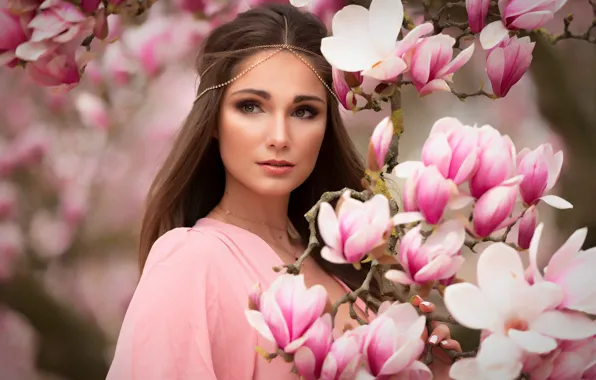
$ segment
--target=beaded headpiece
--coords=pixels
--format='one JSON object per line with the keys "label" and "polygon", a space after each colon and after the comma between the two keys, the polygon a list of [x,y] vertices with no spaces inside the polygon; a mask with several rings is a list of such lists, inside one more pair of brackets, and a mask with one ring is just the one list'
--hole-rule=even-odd
{"label": "beaded headpiece", "polygon": [[[298,53],[298,51],[314,55],[318,55],[316,53],[304,48],[288,44],[288,22],[286,17],[284,16],[285,27],[284,40],[284,44],[275,44],[263,45],[240,49],[228,52],[231,54],[261,49],[275,49],[274,51],[258,61],[234,77],[223,83],[206,88],[198,94],[194,101],[195,102],[205,94],[206,92],[223,87],[233,82],[246,74],[257,66],[271,58],[280,52],[286,50],[290,52],[308,66],[327,89],[339,103],[339,100],[332,89],[323,79],[308,61]],[[201,78],[215,65],[214,61],[200,76]]]}

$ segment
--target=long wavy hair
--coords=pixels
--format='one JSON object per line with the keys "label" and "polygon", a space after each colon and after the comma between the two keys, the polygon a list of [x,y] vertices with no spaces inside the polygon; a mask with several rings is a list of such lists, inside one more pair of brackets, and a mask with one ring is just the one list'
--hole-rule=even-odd
{"label": "long wavy hair", "polygon": [[[167,231],[177,227],[192,227],[197,220],[206,216],[221,200],[225,186],[225,173],[217,141],[213,136],[218,127],[220,108],[225,89],[225,87],[208,91],[195,102],[173,145],[171,152],[158,173],[150,189],[141,226],[139,249],[139,266],[141,273],[153,243]],[[233,20],[214,29],[205,41],[198,57],[198,74],[208,70],[201,78],[197,94],[209,87],[226,82],[236,74],[239,63],[255,51],[229,53],[234,50],[258,46],[284,43],[286,17],[288,28],[287,33],[288,43],[315,53],[306,57],[326,83],[332,88],[332,70],[320,52],[321,39],[327,36],[326,27],[315,15],[303,12],[288,4],[265,4],[240,14]],[[336,99],[328,93],[328,116],[325,134],[314,170],[307,180],[290,194],[288,216],[304,244],[309,244],[309,227],[304,215],[320,198],[324,192],[340,190],[347,187],[358,191],[362,189],[361,181],[364,171],[362,160],[346,131],[340,115]],[[359,287],[366,276],[367,266],[357,271],[350,265],[335,265],[321,258],[320,248],[313,251],[313,257],[324,270],[338,277],[352,289]],[[376,284],[371,284],[371,291],[378,293]]]}

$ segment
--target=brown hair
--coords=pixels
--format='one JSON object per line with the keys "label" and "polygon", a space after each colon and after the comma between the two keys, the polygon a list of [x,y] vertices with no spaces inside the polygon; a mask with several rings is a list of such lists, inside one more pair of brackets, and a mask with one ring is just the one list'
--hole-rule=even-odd
{"label": "brown hair", "polygon": [[[152,245],[162,234],[176,227],[191,227],[201,218],[206,216],[220,201],[224,193],[225,175],[217,141],[212,137],[218,126],[220,104],[226,87],[208,91],[196,101],[174,143],[172,150],[151,186],[141,227],[139,250],[139,265],[141,272]],[[263,45],[284,44],[285,16],[288,26],[287,35],[289,44],[306,49],[316,54],[307,56],[310,62],[324,81],[331,87],[332,81],[331,67],[321,55],[320,50],[321,41],[328,33],[323,23],[312,14],[302,12],[289,4],[265,4],[238,15],[237,18],[214,29],[206,40],[198,58],[198,72],[202,73],[209,68],[207,72],[201,79],[197,94],[205,89],[228,81],[241,61],[255,51],[225,54],[230,51]],[[364,172],[362,161],[344,127],[335,98],[329,93],[327,127],[315,167],[308,179],[290,194],[288,216],[304,242],[308,244],[309,230],[304,215],[319,199],[324,192],[339,190],[346,187],[356,190],[363,189],[360,180]],[[366,267],[357,272],[351,265],[336,265],[322,259],[318,248],[312,255],[323,269],[338,277],[353,289],[360,286],[367,272]]]}

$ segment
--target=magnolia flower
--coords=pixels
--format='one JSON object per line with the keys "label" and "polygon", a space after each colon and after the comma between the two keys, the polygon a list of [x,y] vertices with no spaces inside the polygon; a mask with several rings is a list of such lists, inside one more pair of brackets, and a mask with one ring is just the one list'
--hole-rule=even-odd
{"label": "magnolia flower", "polygon": [[0,66],[5,65],[13,66],[16,62],[15,51],[19,45],[25,42],[29,39],[29,32],[27,25],[30,21],[33,15],[32,12],[23,14],[23,15],[14,14],[11,10],[0,8],[0,29],[2,32],[0,35]]}
{"label": "magnolia flower", "polygon": [[383,243],[384,236],[391,224],[388,199],[379,193],[365,203],[351,198],[349,190],[343,194],[338,206],[337,215],[330,204],[325,202],[321,204],[318,215],[318,226],[325,245],[321,251],[321,256],[328,261],[339,264],[344,263],[358,264],[372,249]]}
{"label": "magnolia flower", "polygon": [[498,230],[507,226],[516,221],[510,217],[515,205],[520,183],[523,177],[517,176],[489,190],[480,197],[476,203],[473,213],[473,224],[475,233],[481,237],[486,237]]}
{"label": "magnolia flower", "polygon": [[387,279],[400,284],[423,284],[429,281],[442,280],[453,277],[459,270],[465,258],[458,254],[465,241],[465,232],[458,220],[450,220],[440,225],[423,243],[419,225],[408,231],[400,242],[399,251],[399,260],[404,270],[389,270],[385,275]]}
{"label": "magnolia flower", "polygon": [[527,147],[518,153],[517,160],[517,173],[524,175],[524,179],[520,185],[520,191],[522,198],[527,205],[535,204],[541,200],[556,208],[563,209],[567,209],[573,207],[569,202],[555,195],[545,195],[555,184],[560,174],[563,161],[563,152],[560,151],[554,154],[551,144],[543,144],[531,152]]}
{"label": "magnolia flower", "polygon": [[325,314],[315,322],[305,335],[306,339],[305,343],[295,352],[294,361],[299,374],[307,380],[316,380],[320,378],[323,370],[324,363],[331,348],[332,344],[332,319],[330,314]]}
{"label": "magnolia flower", "polygon": [[528,30],[533,30],[542,27],[548,22],[553,19],[555,13],[565,4],[567,0],[500,0],[498,4],[501,16],[501,20],[493,22],[485,27],[480,34],[480,40],[481,44],[485,49],[489,49],[495,46],[507,36],[510,30],[517,30],[521,29]]}
{"label": "magnolia flower", "polygon": [[354,334],[347,332],[332,343],[331,347],[323,363],[320,380],[335,380],[350,379],[354,377],[360,363],[361,354],[360,351],[360,343],[358,337]]}
{"label": "magnolia flower", "polygon": [[393,125],[390,117],[386,117],[375,127],[369,143],[367,160],[368,168],[372,171],[379,171],[385,164],[385,160],[393,135]]}
{"label": "magnolia flower", "polygon": [[364,366],[357,375],[357,379],[369,379],[388,378],[393,375],[405,375],[416,372],[417,379],[431,379],[432,375],[429,369],[422,363],[417,360],[425,347],[421,335],[425,327],[425,316],[419,316],[414,307],[410,303],[404,304],[395,304],[389,307],[386,311],[375,318],[363,332],[362,336],[364,340],[362,348]]}
{"label": "magnolia flower", "polygon": [[100,130],[104,130],[108,128],[109,124],[109,116],[105,102],[97,96],[88,92],[82,92],[75,100],[75,105],[81,117],[83,122],[86,126]]}
{"label": "magnolia flower", "polygon": [[426,141],[422,149],[422,162],[427,166],[435,165],[444,178],[451,179],[457,186],[466,181],[475,173],[477,168],[478,148],[478,134],[476,129],[468,126],[464,126],[458,119],[450,117],[446,117],[438,120],[432,127],[429,137]]}
{"label": "magnolia flower", "polygon": [[529,37],[518,38],[515,36],[507,39],[507,37],[488,53],[486,63],[486,70],[492,86],[494,94],[499,97],[503,97],[507,95],[512,86],[516,84],[527,71],[532,61],[532,52],[534,48],[535,42],[531,42]]}
{"label": "magnolia flower", "polygon": [[327,294],[325,288],[320,285],[315,285],[308,289],[306,288],[303,274],[297,275],[283,274],[276,278],[268,290],[261,294],[259,302],[259,310],[245,310],[245,314],[250,325],[254,328],[266,339],[274,343],[281,349],[290,354],[295,353],[308,339],[307,331],[312,327],[322,314],[327,302]]}
{"label": "magnolia flower", "polygon": [[496,129],[487,124],[476,130],[479,135],[478,145],[479,153],[478,167],[470,181],[470,189],[472,197],[479,198],[490,189],[502,183],[506,180],[512,177],[515,171],[515,160],[516,154],[515,147],[509,136],[503,135]]}
{"label": "magnolia flower", "polygon": [[29,41],[18,46],[16,50],[16,56],[27,61],[36,61],[41,57],[54,51],[59,45],[67,44],[70,52],[74,51],[81,43],[93,30],[94,19],[85,15],[78,7],[71,3],[59,0],[46,0],[39,7],[39,12],[31,21],[27,26],[33,30]]}
{"label": "magnolia flower", "polygon": [[478,353],[475,358],[464,358],[457,361],[451,366],[449,373],[450,378],[457,380],[513,380],[518,378],[522,369],[522,355],[523,351],[511,340],[501,335],[494,334],[487,337],[481,344]]}
{"label": "magnolia flower", "polygon": [[362,75],[369,76],[379,80],[391,81],[406,70],[407,66],[403,59],[404,54],[408,52],[416,43],[420,37],[433,31],[432,23],[425,23],[416,27],[402,40],[395,44],[400,32],[404,15],[403,5],[400,0],[373,0],[368,9],[358,5],[348,5],[334,15],[332,24],[333,36],[323,38],[321,45],[321,52],[331,65],[343,71],[352,72],[362,72]]}
{"label": "magnolia flower", "polygon": [[340,101],[341,105],[347,110],[353,110],[357,104],[356,98],[354,93],[346,81],[345,77],[343,72],[335,68],[332,68],[333,88],[335,93]]}
{"label": "magnolia flower", "polygon": [[518,242],[518,246],[522,249],[528,249],[536,228],[537,211],[535,206],[530,206],[523,214],[519,221]]}
{"label": "magnolia flower", "polygon": [[490,6],[490,0],[466,0],[466,7],[468,15],[469,25],[472,33],[479,33],[483,29],[486,24],[486,19]]}
{"label": "magnolia flower", "polygon": [[452,60],[453,54],[453,47],[456,41],[453,37],[443,34],[433,36],[424,38],[417,43],[414,48],[407,56],[406,61],[410,69],[409,74],[415,86],[421,95],[425,95],[437,90],[451,91],[447,82],[451,82],[453,74],[456,71],[469,61],[473,54],[474,48],[474,44],[463,50],[456,58]]}
{"label": "magnolia flower", "polygon": [[82,57],[78,62],[74,54],[62,54],[57,52],[45,55],[33,62],[29,62],[26,67],[29,76],[39,85],[51,87],[61,87],[65,90],[70,89],[80,82],[80,71],[79,66],[83,66],[83,62],[86,58]]}
{"label": "magnolia flower", "polygon": [[561,287],[548,281],[537,282],[532,285],[525,282],[523,264],[517,251],[503,243],[495,243],[487,248],[480,256],[477,265],[478,286],[468,283],[458,283],[446,287],[444,298],[447,309],[457,321],[468,328],[479,329],[508,338],[518,347],[528,353],[545,354],[557,348],[557,339],[583,339],[596,334],[596,324],[587,317],[578,313],[567,312],[555,309],[564,297]]}
{"label": "magnolia flower", "polygon": [[587,235],[587,229],[583,228],[575,231],[561,247],[553,254],[542,275],[538,269],[537,264],[538,247],[544,224],[540,224],[536,229],[529,248],[530,265],[528,269],[535,284],[549,283],[556,284],[563,289],[563,297],[557,305],[558,307],[592,314],[596,314],[596,286],[590,285],[596,277],[596,248],[592,248],[585,251],[580,251]]}

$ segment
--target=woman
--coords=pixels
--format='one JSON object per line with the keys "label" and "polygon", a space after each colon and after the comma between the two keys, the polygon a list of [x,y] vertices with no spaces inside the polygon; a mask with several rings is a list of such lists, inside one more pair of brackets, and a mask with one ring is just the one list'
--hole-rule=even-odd
{"label": "woman", "polygon": [[[193,108],[150,192],[140,238],[140,265],[142,276],[125,317],[108,380],[191,379],[211,380],[246,379],[297,379],[297,375],[290,373],[291,365],[278,358],[269,364],[255,352],[256,345],[272,352],[272,347],[249,326],[244,315],[250,291],[257,282],[267,288],[277,275],[271,268],[294,262],[308,242],[309,230],[304,215],[325,192],[348,187],[359,191],[363,167],[340,118],[337,101],[331,89],[331,68],[320,53],[321,39],[328,34],[318,18],[288,5],[273,4],[255,8],[214,30],[206,40],[198,65],[201,81]],[[335,265],[325,262],[316,251],[301,267],[307,287],[320,283],[325,287],[332,303],[344,295],[348,287],[357,288],[367,272],[354,270],[351,265]],[[355,325],[346,306],[339,309],[336,326]],[[364,318],[362,303],[358,313]],[[440,340],[449,338],[443,331]]]}

